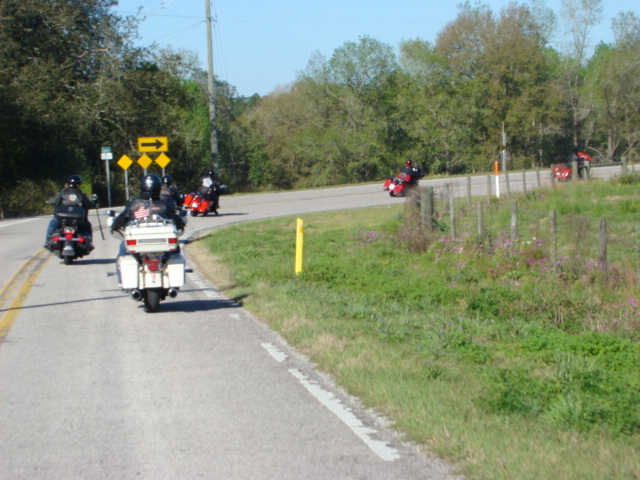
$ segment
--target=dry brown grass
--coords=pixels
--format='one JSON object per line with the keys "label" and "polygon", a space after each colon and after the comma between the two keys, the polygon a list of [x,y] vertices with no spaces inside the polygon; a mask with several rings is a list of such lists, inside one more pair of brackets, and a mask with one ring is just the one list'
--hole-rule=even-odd
{"label": "dry brown grass", "polygon": [[190,242],[184,251],[193,268],[197,271],[199,275],[208,281],[217,288],[223,290],[232,288],[233,284],[230,269],[219,261],[219,258],[212,254],[206,243],[205,237]]}

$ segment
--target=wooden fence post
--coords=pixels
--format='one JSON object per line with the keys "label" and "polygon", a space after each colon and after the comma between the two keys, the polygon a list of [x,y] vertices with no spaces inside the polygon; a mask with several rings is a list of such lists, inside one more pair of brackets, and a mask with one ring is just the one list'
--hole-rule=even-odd
{"label": "wooden fence post", "polygon": [[434,186],[428,186],[421,192],[421,200],[420,204],[421,208],[421,216],[422,226],[430,231],[434,230]]}
{"label": "wooden fence post", "polygon": [[518,237],[518,210],[517,201],[512,202],[511,225],[511,239],[512,243],[515,243]]}
{"label": "wooden fence post", "polygon": [[467,178],[467,194],[469,206],[472,202],[472,195],[471,182],[471,178],[469,175]]}
{"label": "wooden fence post", "polygon": [[541,181],[540,170],[540,166],[536,166],[536,167],[537,185],[540,190],[541,187]]}
{"label": "wooden fence post", "polygon": [[556,214],[555,210],[551,210],[549,216],[550,223],[551,245],[552,260],[554,265],[554,269],[558,269],[557,240],[557,233]]}
{"label": "wooden fence post", "polygon": [[478,234],[481,240],[484,239],[485,233],[483,214],[482,204],[481,202],[477,202],[477,206],[478,228]]}
{"label": "wooden fence post", "polygon": [[510,199],[511,199],[511,195],[509,178],[509,174],[507,170],[505,170],[505,180],[507,192],[507,198]]}
{"label": "wooden fence post", "polygon": [[450,216],[451,234],[451,238],[454,239],[456,238],[455,217],[454,206],[454,197],[452,192],[450,192],[449,197],[449,210]]}
{"label": "wooden fence post", "polygon": [[522,173],[523,189],[524,195],[527,195],[526,177],[526,171],[523,167]]}

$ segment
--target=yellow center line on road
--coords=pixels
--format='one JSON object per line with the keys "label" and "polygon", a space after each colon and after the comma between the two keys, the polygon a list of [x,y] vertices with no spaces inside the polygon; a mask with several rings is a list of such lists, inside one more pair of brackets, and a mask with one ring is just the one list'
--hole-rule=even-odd
{"label": "yellow center line on road", "polygon": [[9,280],[3,287],[0,291],[0,309],[1,309],[10,296],[13,290],[21,280],[22,278],[34,262],[36,262],[47,251],[43,249],[42,250],[25,262],[12,276]]}
{"label": "yellow center line on road", "polygon": [[[22,306],[26,300],[30,291],[42,270],[52,256],[43,257],[48,251],[43,249],[33,257],[26,261],[3,288],[0,292],[0,310],[9,298],[10,294],[14,289],[22,280],[29,271],[29,275],[22,286],[18,291],[13,301],[0,320],[0,344],[2,344],[12,327],[19,313]],[[30,271],[33,264],[36,264],[35,269]]]}

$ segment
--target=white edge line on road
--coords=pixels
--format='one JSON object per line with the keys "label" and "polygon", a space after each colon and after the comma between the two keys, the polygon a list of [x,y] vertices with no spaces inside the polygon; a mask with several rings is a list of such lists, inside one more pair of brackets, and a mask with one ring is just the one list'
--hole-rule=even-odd
{"label": "white edge line on road", "polygon": [[397,450],[388,446],[387,442],[375,440],[369,435],[377,432],[367,427],[347,408],[330,392],[323,389],[315,382],[309,380],[307,376],[297,369],[290,369],[289,371],[315,398],[332,412],[346,425],[377,455],[384,461],[393,461],[401,457]]}
{"label": "white edge line on road", "polygon": [[36,218],[32,218],[16,221],[10,221],[6,223],[4,222],[1,223],[3,224],[0,224],[0,228],[8,227],[9,226],[13,226],[20,223],[28,222],[33,221],[38,219],[40,217],[34,217]]}
{"label": "white edge line on road", "polygon": [[285,361],[289,356],[270,343],[262,343],[261,345],[277,362],[281,363]]}
{"label": "white edge line on road", "polygon": [[219,293],[212,288],[206,281],[202,280],[200,276],[196,272],[192,272],[188,275],[190,275],[191,279],[196,286],[204,292],[206,296],[212,299],[220,299],[223,297]]}

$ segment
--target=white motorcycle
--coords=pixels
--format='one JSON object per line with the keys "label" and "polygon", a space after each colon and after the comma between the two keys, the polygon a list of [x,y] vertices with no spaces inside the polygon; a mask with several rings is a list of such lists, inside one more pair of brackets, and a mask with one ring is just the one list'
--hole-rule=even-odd
{"label": "white motorcycle", "polygon": [[[117,271],[107,275],[117,274],[120,288],[124,291],[130,293],[132,299],[136,301],[144,301],[145,312],[153,313],[159,310],[160,301],[165,300],[167,296],[174,298],[178,295],[179,288],[185,284],[185,258],[180,252],[178,238],[184,231],[177,230],[173,221],[153,216],[147,218],[131,222],[120,231],[116,230],[112,232],[112,236],[122,241],[121,251],[116,260]],[[109,225],[113,222],[111,217]],[[113,211],[108,213],[113,216]]]}

